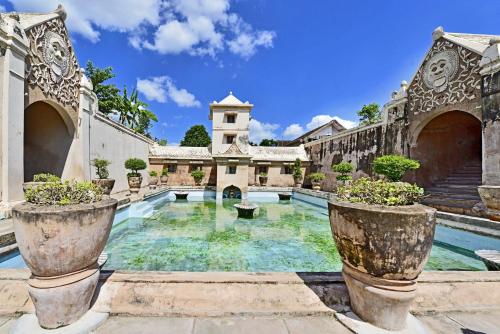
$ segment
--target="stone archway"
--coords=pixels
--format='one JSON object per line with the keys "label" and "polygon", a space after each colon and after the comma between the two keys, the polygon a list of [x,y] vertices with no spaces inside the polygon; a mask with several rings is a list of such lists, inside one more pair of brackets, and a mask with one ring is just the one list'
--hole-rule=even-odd
{"label": "stone archway", "polygon": [[435,182],[445,178],[453,172],[472,164],[476,166],[481,164],[482,139],[481,122],[475,117],[469,113],[455,110],[443,113],[430,120],[414,137],[416,140],[411,151],[412,158],[418,159],[421,163],[421,167],[416,173],[416,180],[419,185],[426,187],[430,186]]}
{"label": "stone archway", "polygon": [[223,191],[223,199],[241,199],[241,190],[237,187],[233,185],[226,187]]}
{"label": "stone archway", "polygon": [[27,107],[25,111],[24,128],[24,182],[32,180],[34,174],[47,172],[61,177],[68,158],[68,154],[72,143],[75,130],[71,120],[64,112],[59,112],[57,108],[48,103],[39,101],[34,103]]}

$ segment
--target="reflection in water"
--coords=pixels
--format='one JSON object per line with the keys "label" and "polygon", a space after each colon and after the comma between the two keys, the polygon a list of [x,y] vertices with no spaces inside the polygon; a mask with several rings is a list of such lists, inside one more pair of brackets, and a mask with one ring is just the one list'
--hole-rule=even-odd
{"label": "reflection in water", "polygon": [[[326,210],[299,201],[270,203],[260,202],[254,219],[250,220],[237,218],[237,212],[233,206],[238,200],[225,200],[221,203],[216,203],[214,199],[201,202],[163,202],[156,205],[154,214],[149,218],[129,218],[114,225],[106,249],[109,254],[109,259],[105,267],[110,269],[182,271],[253,271],[257,272],[278,271],[341,271],[341,262],[332,237]],[[484,268],[481,262],[440,247],[434,247],[427,269],[457,269],[478,270]]]}

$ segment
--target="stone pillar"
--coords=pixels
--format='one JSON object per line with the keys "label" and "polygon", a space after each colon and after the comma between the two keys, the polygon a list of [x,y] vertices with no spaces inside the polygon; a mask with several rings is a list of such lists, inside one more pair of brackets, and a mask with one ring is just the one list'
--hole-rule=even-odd
{"label": "stone pillar", "polygon": [[480,63],[482,79],[482,101],[483,117],[482,121],[483,145],[483,159],[482,164],[483,168],[482,181],[483,185],[479,187],[479,193],[486,207],[486,215],[488,218],[500,221],[500,38],[495,37],[490,40],[490,45],[484,52]]}
{"label": "stone pillar", "polygon": [[23,199],[24,165],[23,157],[24,143],[24,120],[25,62],[29,47],[29,42],[24,31],[14,16],[0,20],[0,112],[1,176],[1,200],[4,207]]}

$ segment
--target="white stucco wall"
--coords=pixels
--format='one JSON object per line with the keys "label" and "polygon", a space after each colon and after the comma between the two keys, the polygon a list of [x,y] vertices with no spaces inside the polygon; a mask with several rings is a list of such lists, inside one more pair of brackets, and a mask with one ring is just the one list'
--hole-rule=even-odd
{"label": "white stucco wall", "polygon": [[[89,162],[96,158],[105,159],[111,161],[111,165],[109,166],[110,178],[116,179],[113,193],[128,190],[127,171],[124,166],[124,162],[130,158],[140,158],[147,162],[149,167],[149,146],[151,142],[146,138],[136,134],[132,131],[110,120],[99,114],[95,114],[90,117],[90,134],[89,138],[90,144],[90,153]],[[143,179],[142,187],[146,185],[148,180],[148,169],[142,171]],[[91,167],[91,177],[96,178],[95,168]]]}

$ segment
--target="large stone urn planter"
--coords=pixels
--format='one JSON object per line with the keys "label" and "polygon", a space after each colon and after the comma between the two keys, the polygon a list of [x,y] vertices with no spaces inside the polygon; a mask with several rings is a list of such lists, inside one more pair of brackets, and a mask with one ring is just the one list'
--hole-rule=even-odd
{"label": "large stone urn planter", "polygon": [[150,176],[149,181],[149,188],[151,189],[155,189],[157,185],[159,180],[157,176]]}
{"label": "large stone urn planter", "polygon": [[168,182],[168,176],[164,175],[163,174],[160,178],[160,181],[162,185],[166,185]]}
{"label": "large stone urn planter", "polygon": [[311,181],[312,187],[313,190],[320,191],[321,189],[321,182],[319,181]]}
{"label": "large stone urn planter", "polygon": [[102,193],[109,196],[110,195],[115,183],[115,180],[113,179],[92,179],[92,183],[96,184],[98,186],[102,189]]}
{"label": "large stone urn planter", "polygon": [[351,308],[360,318],[376,326],[389,330],[400,330],[405,328],[410,306],[416,294],[416,280],[422,271],[431,251],[435,228],[435,209],[418,204],[406,206],[386,206],[330,201],[329,210],[331,229],[343,263],[343,275],[349,292]]}
{"label": "large stone urn planter", "polygon": [[28,283],[28,290],[35,307],[38,320],[40,325],[45,328],[56,328],[70,324],[77,320],[88,311],[92,297],[94,293],[99,275],[97,260],[104,248],[108,239],[117,205],[117,199],[107,199],[96,203],[62,206],[42,206],[29,203],[23,203],[15,206],[12,210],[16,240],[22,257],[33,274]]}
{"label": "large stone urn planter", "polygon": [[478,187],[478,191],[482,201],[486,207],[486,217],[492,220],[500,221],[500,186],[483,185]]}
{"label": "large stone urn planter", "polygon": [[295,187],[300,188],[302,187],[302,177],[294,177],[294,183]]}
{"label": "large stone urn planter", "polygon": [[266,186],[268,181],[268,176],[259,176],[259,180],[260,186]]}
{"label": "large stone urn planter", "polygon": [[141,187],[142,181],[142,176],[128,176],[128,179],[129,189],[132,194],[136,194],[139,193]]}

